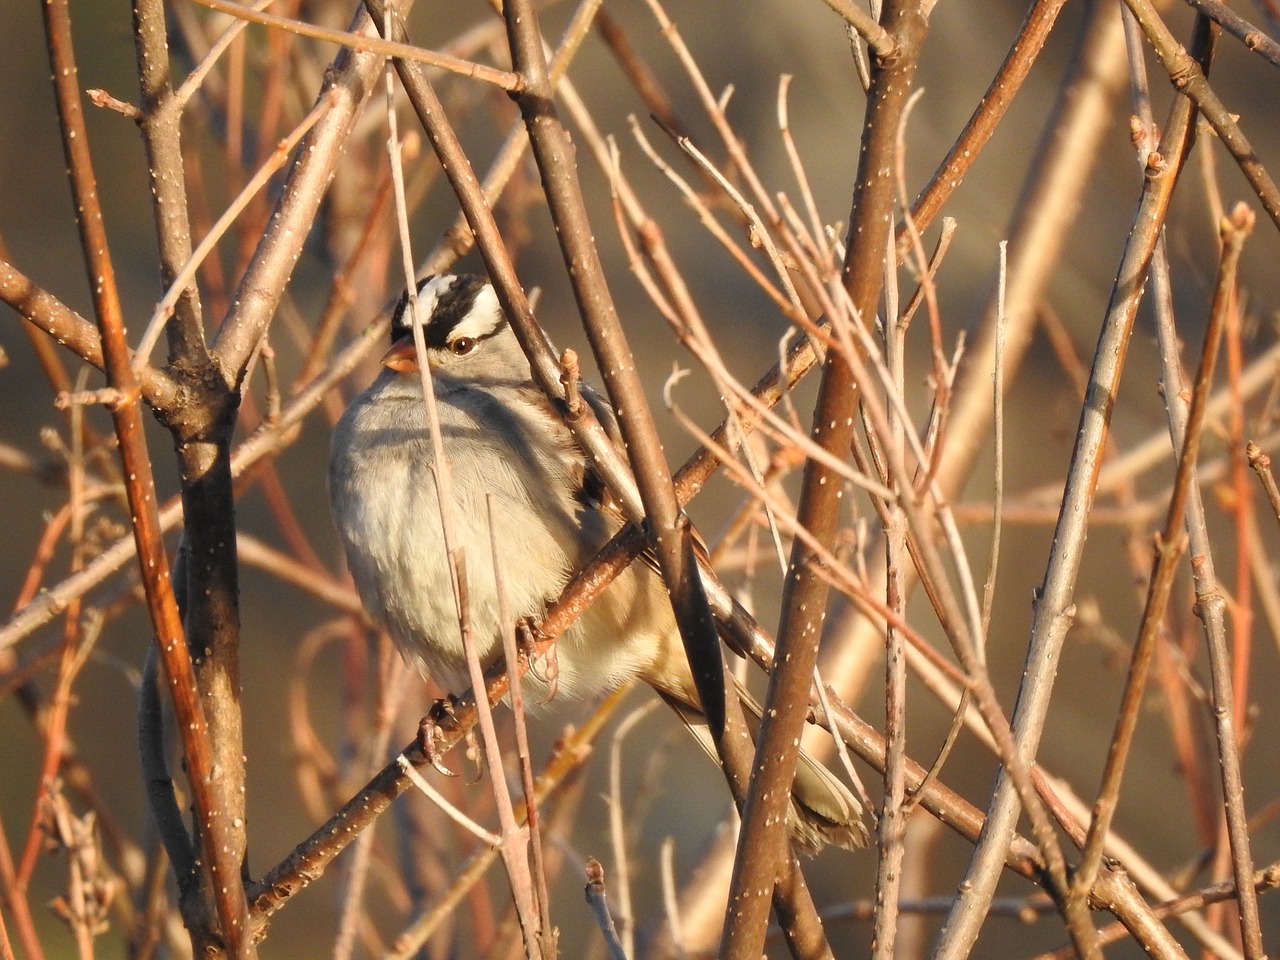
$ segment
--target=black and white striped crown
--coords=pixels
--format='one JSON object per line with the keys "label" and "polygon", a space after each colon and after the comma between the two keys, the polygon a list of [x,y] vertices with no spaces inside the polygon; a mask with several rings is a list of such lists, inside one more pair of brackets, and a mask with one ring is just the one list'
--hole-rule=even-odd
{"label": "black and white striped crown", "polygon": [[[457,275],[444,274],[429,276],[419,281],[417,292],[419,316],[427,317],[424,333],[427,348],[444,348],[463,338],[478,341],[488,339],[501,331],[508,324],[492,287],[486,277],[467,274]],[[408,291],[402,296],[393,314],[390,337],[392,345],[413,331],[409,307]]]}

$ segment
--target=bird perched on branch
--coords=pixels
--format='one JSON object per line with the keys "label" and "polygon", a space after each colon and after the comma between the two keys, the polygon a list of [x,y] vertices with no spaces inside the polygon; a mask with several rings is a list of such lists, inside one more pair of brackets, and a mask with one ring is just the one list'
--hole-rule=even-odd
{"label": "bird perched on branch", "polygon": [[[419,282],[417,297],[444,455],[451,476],[453,520],[464,555],[471,628],[485,666],[502,656],[488,502],[503,546],[501,561],[512,616],[535,618],[623,524],[556,407],[533,382],[530,366],[490,284],[482,276],[438,275]],[[393,315],[390,346],[376,381],[352,401],[334,430],[329,473],[331,507],[355,581],[366,610],[384,625],[406,657],[447,689],[460,693],[469,685],[439,500],[436,456],[429,427],[407,293]],[[674,709],[707,750],[711,742],[664,585],[652,566],[639,561],[623,572],[556,643],[556,689],[562,697],[591,697],[639,678],[654,688]],[[828,843],[854,848],[867,842],[859,802],[830,771],[802,753],[793,790],[790,828],[798,847],[811,852]],[[582,393],[605,426],[617,428],[606,402],[584,386]],[[758,720],[759,708],[740,690],[748,715]]]}

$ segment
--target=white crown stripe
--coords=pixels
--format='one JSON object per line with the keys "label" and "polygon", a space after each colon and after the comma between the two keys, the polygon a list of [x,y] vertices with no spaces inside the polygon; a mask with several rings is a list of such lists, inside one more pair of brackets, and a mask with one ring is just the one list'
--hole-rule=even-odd
{"label": "white crown stripe", "polygon": [[492,286],[485,284],[477,290],[473,303],[466,313],[454,326],[448,337],[450,343],[460,338],[484,339],[493,335],[501,325],[503,319],[500,306]]}
{"label": "white crown stripe", "polygon": [[435,311],[442,297],[454,286],[458,278],[452,275],[438,275],[431,278],[419,288],[418,295],[420,315],[428,317]]}

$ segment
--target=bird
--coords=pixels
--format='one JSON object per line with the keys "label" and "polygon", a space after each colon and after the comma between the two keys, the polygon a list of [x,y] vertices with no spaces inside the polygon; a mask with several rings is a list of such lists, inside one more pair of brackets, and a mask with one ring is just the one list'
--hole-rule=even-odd
{"label": "bird", "polygon": [[[350,570],[365,610],[387,630],[405,658],[451,693],[470,687],[442,521],[434,447],[429,431],[413,327],[414,317],[425,317],[422,332],[444,455],[449,467],[456,530],[465,556],[471,630],[486,668],[503,655],[490,525],[497,528],[509,611],[515,618],[537,618],[570,580],[623,525],[624,520],[571,433],[559,409],[534,382],[529,362],[488,278],[476,275],[439,273],[416,283],[417,314],[406,290],[392,314],[389,346],[374,382],[350,402],[332,432],[328,480],[331,509]],[[640,678],[672,706],[703,748],[715,755],[666,590],[653,565],[638,561],[630,565],[556,642],[554,687],[541,691],[563,699],[589,699]],[[852,850],[867,843],[861,804],[831,771],[803,752],[796,776],[788,822],[796,848],[810,854],[829,844]],[[583,383],[581,393],[608,431],[617,436],[616,420],[605,399]],[[760,710],[745,689],[737,690],[750,719],[758,723]],[[531,683],[547,688],[551,681],[532,672]]]}

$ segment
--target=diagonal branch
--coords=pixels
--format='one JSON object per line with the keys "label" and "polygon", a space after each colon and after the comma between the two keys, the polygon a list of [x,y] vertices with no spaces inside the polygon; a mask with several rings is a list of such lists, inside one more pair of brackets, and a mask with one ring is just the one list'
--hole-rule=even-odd
{"label": "diagonal branch", "polygon": [[[1189,99],[1199,110],[1233,158],[1258,197],[1264,209],[1276,225],[1280,228],[1280,190],[1266,169],[1234,117],[1209,84],[1205,69],[1194,55],[1179,43],[1149,0],[1125,0],[1126,5],[1133,14],[1166,70],[1174,89]],[[1198,21],[1208,22],[1202,13]],[[1217,31],[1216,24],[1208,29]]]}
{"label": "diagonal branch", "polygon": [[1280,43],[1268,36],[1264,32],[1219,0],[1185,0],[1201,13],[1215,21],[1244,44],[1246,48],[1259,54],[1274,66],[1280,66]]}
{"label": "diagonal branch", "polygon": [[[8,304],[31,324],[89,364],[99,369],[104,369],[101,339],[94,325],[37,284],[6,259],[0,256],[0,300]],[[162,419],[176,411],[182,404],[183,388],[170,374],[148,365],[136,371],[140,395]]]}
{"label": "diagonal branch", "polygon": [[[1027,78],[1054,25],[1065,0],[1037,0],[1028,12],[1013,44],[964,129],[912,206],[911,216],[920,232],[925,230],[961,182],[1002,120]],[[904,258],[908,239],[906,225],[899,227],[900,246],[899,256]]]}
{"label": "diagonal branch", "polygon": [[[279,304],[361,107],[374,90],[384,58],[379,55],[344,48],[326,75],[326,82],[316,101],[332,96],[333,105],[299,146],[273,214],[232,299],[232,306],[214,341],[212,353],[225,384],[237,387]],[[373,28],[362,8],[352,23],[351,32],[369,33]],[[408,8],[412,0],[404,0],[402,7]]]}
{"label": "diagonal branch", "polygon": [[[516,74],[450,55],[352,30],[342,31],[291,18],[265,13],[228,0],[196,0],[200,5],[245,21],[257,23],[340,45],[346,49],[375,54],[384,59],[395,59],[422,64],[491,84],[510,93],[519,91],[520,81]],[[407,12],[408,4],[403,4],[400,13]]]}
{"label": "diagonal branch", "polygon": [[[1103,846],[1119,801],[1120,786],[1136,727],[1158,635],[1173,586],[1173,578],[1187,543],[1184,525],[1204,422],[1205,407],[1209,396],[1222,333],[1235,291],[1235,273],[1252,215],[1223,225],[1223,246],[1213,304],[1204,337],[1199,370],[1192,396],[1164,528],[1157,538],[1154,563],[1138,637],[1133,650],[1123,698],[1080,865],[1072,882],[1072,896],[1083,898],[1091,888],[1101,862]],[[1242,893],[1241,910],[1247,957],[1261,957],[1256,897],[1249,897],[1252,863],[1246,858],[1236,876]]]}
{"label": "diagonal branch", "polygon": [[[1022,758],[1032,761],[1038,748],[1064,638],[1073,618],[1072,591],[1082,558],[1087,521],[1126,348],[1141,298],[1144,278],[1173,192],[1193,140],[1192,104],[1181,97],[1173,107],[1158,153],[1152,153],[1132,231],[1119,269],[1095,352],[1095,361],[1062,499],[1053,547],[1036,603],[1024,674],[1014,718],[1014,732]],[[993,796],[984,833],[975,850],[964,882],[933,955],[938,959],[966,956],[976,939],[1000,873],[1004,844],[1013,832],[1020,809],[1009,777],[1002,771]],[[1207,60],[1212,45],[1207,29],[1196,32],[1195,54]]]}

